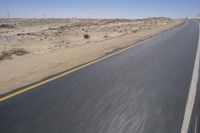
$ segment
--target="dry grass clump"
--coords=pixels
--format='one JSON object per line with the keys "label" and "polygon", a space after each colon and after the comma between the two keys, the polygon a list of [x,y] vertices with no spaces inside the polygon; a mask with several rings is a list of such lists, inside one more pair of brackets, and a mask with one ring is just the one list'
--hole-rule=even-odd
{"label": "dry grass clump", "polygon": [[3,50],[0,54],[0,60],[12,59],[12,55],[17,55],[18,56],[22,55],[29,54],[29,52],[22,48],[12,48],[12,49],[4,51]]}

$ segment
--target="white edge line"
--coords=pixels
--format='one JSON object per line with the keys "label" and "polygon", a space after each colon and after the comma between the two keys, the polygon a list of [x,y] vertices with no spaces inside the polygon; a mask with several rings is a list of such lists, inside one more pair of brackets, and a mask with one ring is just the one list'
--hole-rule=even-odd
{"label": "white edge line", "polygon": [[[190,85],[188,97],[185,110],[184,117],[181,129],[181,133],[188,133],[189,126],[192,113],[195,100],[197,88],[197,86],[199,75],[199,70],[200,54],[200,33],[199,34],[199,37],[197,49],[196,54],[194,66],[193,70],[191,83]],[[200,32],[200,24],[199,25],[199,32]]]}

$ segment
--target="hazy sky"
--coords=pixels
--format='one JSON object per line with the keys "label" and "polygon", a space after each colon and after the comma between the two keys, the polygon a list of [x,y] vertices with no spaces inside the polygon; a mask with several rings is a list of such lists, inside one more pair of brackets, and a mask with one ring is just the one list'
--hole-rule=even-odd
{"label": "hazy sky", "polygon": [[54,17],[59,18],[71,17],[92,18],[138,18],[158,16],[165,16],[175,18],[177,18],[189,16],[189,17],[196,16],[200,11],[200,0],[0,0],[0,17],[7,17],[7,13],[9,13],[10,17],[31,18],[42,18],[44,13],[46,18],[50,18]]}

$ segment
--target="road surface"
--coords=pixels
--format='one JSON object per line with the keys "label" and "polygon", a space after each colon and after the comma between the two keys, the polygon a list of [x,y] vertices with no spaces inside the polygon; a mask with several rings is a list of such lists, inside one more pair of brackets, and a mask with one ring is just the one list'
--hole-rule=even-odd
{"label": "road surface", "polygon": [[[184,24],[139,45],[135,47],[82,69],[48,83],[4,101],[0,103],[0,133],[180,133],[182,127],[187,100],[191,82],[198,43],[199,35],[199,23],[195,20],[187,20]],[[192,113],[190,125],[188,130],[192,133],[200,132],[200,113],[200,102],[200,84],[197,85],[197,93]]]}

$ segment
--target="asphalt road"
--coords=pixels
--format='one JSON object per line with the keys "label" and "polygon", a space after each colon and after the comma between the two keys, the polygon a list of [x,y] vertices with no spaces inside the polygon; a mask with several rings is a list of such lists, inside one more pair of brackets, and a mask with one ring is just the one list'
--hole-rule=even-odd
{"label": "asphalt road", "polygon": [[[187,20],[186,23],[159,36],[142,44],[109,58],[82,69],[71,74],[58,79],[7,100],[0,103],[0,133],[180,133],[186,104],[191,81],[198,41],[199,35],[199,24],[194,20]],[[189,130],[192,133],[194,132],[196,118],[200,116],[197,115],[199,111],[200,91],[200,84],[199,84],[196,99]],[[197,132],[200,132],[199,128]]]}

